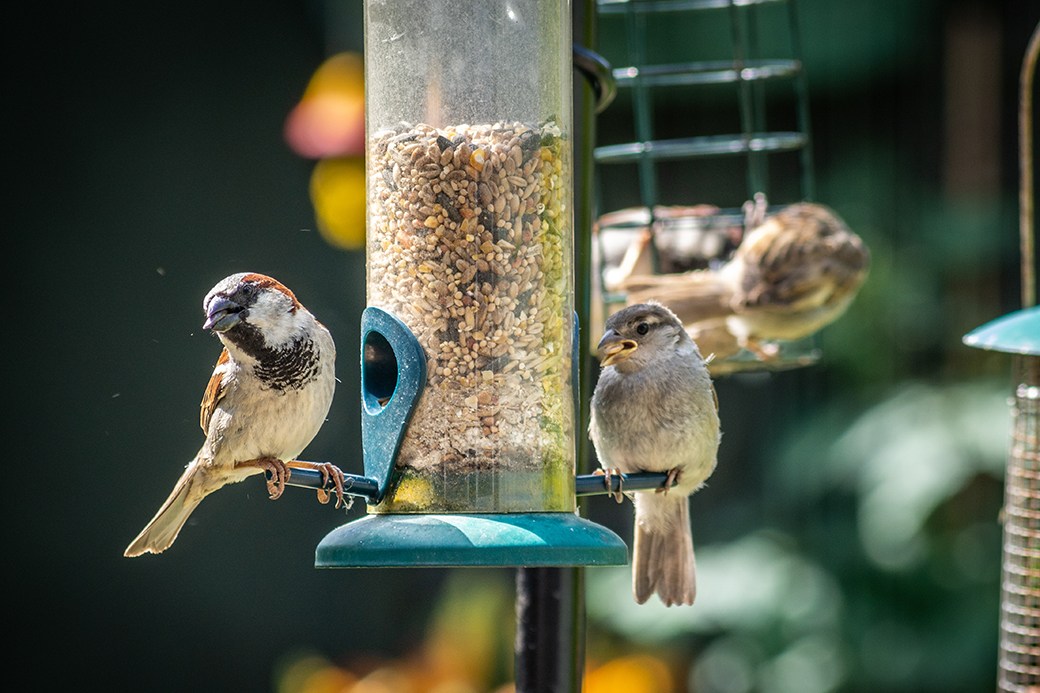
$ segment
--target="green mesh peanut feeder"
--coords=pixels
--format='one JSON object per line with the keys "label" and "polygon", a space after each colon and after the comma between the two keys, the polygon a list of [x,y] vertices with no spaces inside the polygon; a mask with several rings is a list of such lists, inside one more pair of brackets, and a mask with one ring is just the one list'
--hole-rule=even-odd
{"label": "green mesh peanut feeder", "polygon": [[319,567],[438,565],[572,565],[625,564],[628,550],[615,534],[576,515],[575,441],[579,426],[575,396],[577,349],[573,272],[571,20],[569,2],[523,0],[491,9],[478,2],[468,9],[419,1],[366,3],[367,308],[362,323],[362,411],[365,476],[376,484],[366,516],[336,529],[319,544],[315,561]]}

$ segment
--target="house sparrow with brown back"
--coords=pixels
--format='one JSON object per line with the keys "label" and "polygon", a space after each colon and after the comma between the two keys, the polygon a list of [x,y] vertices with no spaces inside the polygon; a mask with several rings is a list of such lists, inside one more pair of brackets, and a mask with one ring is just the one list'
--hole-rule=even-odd
{"label": "house sparrow with brown back", "polygon": [[[711,333],[720,329],[720,317],[733,339],[735,349],[746,348],[765,361],[777,354],[776,341],[792,341],[812,335],[845,313],[869,273],[870,253],[860,237],[830,208],[816,203],[791,204],[766,217],[764,197],[756,196],[748,232],[729,260],[719,269],[694,271],[683,274],[631,277],[625,286],[630,304],[653,298],[672,308],[695,337],[701,335],[705,342],[714,340]],[[717,353],[721,359],[731,354]]]}
{"label": "house sparrow with brown back", "polygon": [[715,389],[701,353],[673,312],[655,302],[625,307],[608,318],[604,335],[598,345],[602,368],[593,394],[589,430],[601,467],[606,473],[667,472],[667,481],[659,491],[634,493],[635,523],[633,550],[633,594],[641,605],[655,592],[665,605],[692,604],[696,593],[695,561],[689,514],[689,496],[702,487],[715,469],[721,434]]}
{"label": "house sparrow with brown back", "polygon": [[[330,407],[335,389],[335,345],[330,333],[296,298],[288,288],[271,277],[255,273],[239,273],[223,279],[207,295],[203,303],[206,319],[203,328],[217,334],[224,347],[202,399],[200,423],[206,438],[195,458],[189,463],[162,507],[124,552],[127,557],[163,552],[171,546],[189,517],[205,497],[226,485],[260,473],[269,473],[268,489],[271,499],[280,497],[293,467],[318,469],[327,483],[334,483],[339,505],[343,499],[343,473],[334,465],[294,461],[321,428]],[[329,494],[319,491],[319,500],[327,503]]]}

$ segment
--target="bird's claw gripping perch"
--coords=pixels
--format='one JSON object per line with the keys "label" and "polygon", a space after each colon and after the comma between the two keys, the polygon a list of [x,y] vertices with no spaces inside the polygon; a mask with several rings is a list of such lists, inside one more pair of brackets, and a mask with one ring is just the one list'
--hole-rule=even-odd
{"label": "bird's claw gripping perch", "polygon": [[344,478],[345,478],[344,472],[334,465],[326,462],[318,464],[318,468],[322,476],[322,488],[317,489],[317,495],[319,503],[326,504],[330,501],[330,494],[327,488],[331,479],[337,499],[334,507],[338,509],[346,505],[348,510],[352,503],[352,499],[349,501],[345,500]]}
{"label": "bird's claw gripping perch", "polygon": [[677,467],[668,471],[666,478],[662,486],[655,490],[656,493],[661,493],[666,495],[679,478],[680,473],[680,469]]}
{"label": "bird's claw gripping perch", "polygon": [[283,495],[287,481],[291,475],[291,471],[285,463],[280,460],[269,460],[270,465],[267,469],[272,472],[272,479],[268,480],[267,485],[270,500],[276,500]]}
{"label": "bird's claw gripping perch", "polygon": [[322,504],[327,504],[331,497],[330,491],[336,494],[336,499],[335,509],[345,507],[349,510],[352,504],[352,499],[346,499],[345,473],[332,463],[326,462],[314,462],[295,460],[288,463],[289,468],[303,469],[320,472],[321,484],[316,488],[317,500]]}
{"label": "bird's claw gripping perch", "polygon": [[[612,469],[598,469],[593,473],[604,476],[604,484],[607,490],[607,494],[613,497],[616,502],[620,504],[624,501],[623,485],[624,477],[619,469],[610,468]],[[618,478],[618,488],[615,492],[612,487],[613,486],[612,479],[615,474]]]}
{"label": "bird's claw gripping perch", "polygon": [[236,463],[237,467],[256,467],[267,473],[266,484],[270,499],[275,500],[281,497],[291,473],[288,465],[279,459],[271,458],[262,458],[254,460]]}

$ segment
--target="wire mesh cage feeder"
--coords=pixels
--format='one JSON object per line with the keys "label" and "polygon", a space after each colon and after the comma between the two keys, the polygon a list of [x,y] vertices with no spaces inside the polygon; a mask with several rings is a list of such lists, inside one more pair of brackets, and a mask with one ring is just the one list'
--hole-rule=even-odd
{"label": "wire mesh cage feeder", "polygon": [[[751,222],[750,211],[760,215],[785,203],[813,200],[815,192],[807,90],[794,0],[597,0],[600,21],[622,24],[626,64],[613,70],[619,91],[630,96],[632,141],[600,145],[594,151],[598,171],[622,167],[635,171],[640,206],[604,209],[596,221],[594,254],[597,267],[593,322],[599,324],[629,300],[623,282],[635,274],[663,275],[716,267],[730,257]],[[692,116],[680,136],[659,136],[664,127],[655,113],[655,103],[680,93],[698,95],[709,91],[715,97],[736,100],[730,131],[712,134],[687,131],[694,126]],[[739,199],[722,201],[682,200],[680,204],[665,203],[662,182],[674,183],[676,164],[687,162],[706,172],[711,163],[740,161],[741,167],[727,166],[717,177],[729,191],[739,191]],[[811,364],[820,357],[813,337],[777,342],[778,354],[766,361],[744,349],[710,366],[715,374],[746,370],[789,368]],[[696,54],[698,42],[654,40],[656,34],[682,22],[712,22],[717,34],[729,37],[724,52],[706,59]],[[772,128],[766,113],[778,109],[767,88],[781,88],[788,130]],[[744,204],[757,198],[768,202],[767,210]],[[776,173],[776,157],[785,157],[784,174]],[[658,43],[666,46],[663,58]]]}
{"label": "wire mesh cage feeder", "polygon": [[368,212],[367,247],[367,307],[362,318],[362,429],[365,476],[371,483],[368,515],[333,530],[316,548],[318,567],[454,565],[621,565],[627,562],[627,547],[615,533],[576,514],[577,347],[573,276],[571,7],[556,0],[520,0],[491,7],[475,1],[470,8],[417,1],[365,2],[366,113]]}
{"label": "wire mesh cage feeder", "polygon": [[1019,129],[1020,141],[1020,224],[1022,309],[988,323],[965,335],[964,343],[973,347],[1013,354],[1013,373],[1018,382],[1011,403],[1011,434],[1006,465],[1003,517],[1003,540],[997,689],[1002,692],[1030,693],[1040,690],[1040,308],[1036,307],[1034,199],[1033,190],[1032,103],[1035,68],[1040,47],[1040,29],[1039,25],[1031,38],[1021,72]]}

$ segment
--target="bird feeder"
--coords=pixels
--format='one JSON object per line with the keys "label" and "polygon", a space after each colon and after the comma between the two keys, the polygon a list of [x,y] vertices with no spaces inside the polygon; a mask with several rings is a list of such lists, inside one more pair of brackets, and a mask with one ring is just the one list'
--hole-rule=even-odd
{"label": "bird feeder", "polygon": [[963,342],[970,347],[1013,354],[1013,370],[1018,381],[1011,403],[1011,436],[1006,463],[1001,578],[1000,623],[997,688],[1002,693],[1030,693],[1040,687],[1040,307],[1036,306],[1036,287],[1032,147],[1032,100],[1035,65],[1040,54],[1040,28],[1038,24],[1031,38],[1023,64],[1020,83],[1020,229],[1022,300],[1023,308],[983,325],[964,336]]}
{"label": "bird feeder", "polygon": [[551,0],[520,0],[492,7],[476,2],[449,5],[417,1],[365,2],[367,229],[367,308],[362,317],[362,430],[365,476],[376,481],[367,516],[336,529],[319,544],[315,563],[321,567],[448,565],[613,565],[627,563],[627,547],[613,532],[577,516],[575,498],[575,437],[579,432],[575,394],[578,339],[574,313],[572,201],[571,29],[570,4]]}

